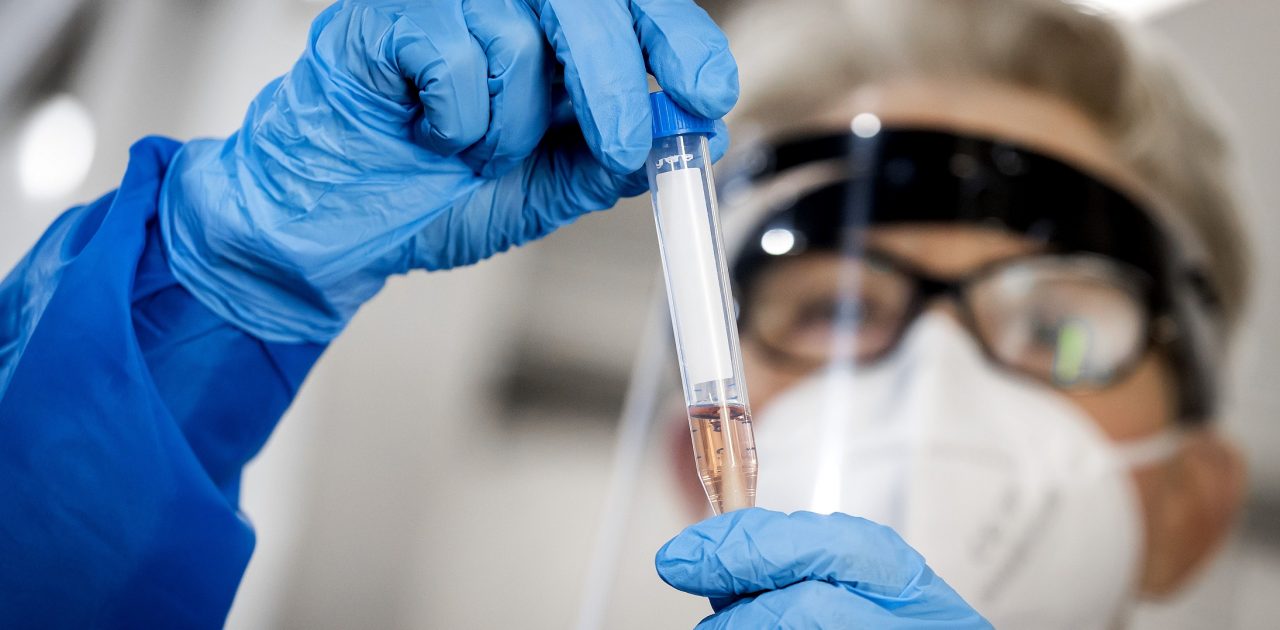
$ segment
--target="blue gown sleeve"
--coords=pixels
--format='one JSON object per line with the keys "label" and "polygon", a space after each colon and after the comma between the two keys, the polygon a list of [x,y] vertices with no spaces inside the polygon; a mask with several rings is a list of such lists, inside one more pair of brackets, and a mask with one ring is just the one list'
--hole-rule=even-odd
{"label": "blue gown sleeve", "polygon": [[0,285],[0,625],[7,627],[201,628],[221,627],[254,546],[254,532],[237,507],[242,466],[258,452],[323,349],[322,345],[265,343],[235,328],[198,303],[171,275],[159,237],[156,209],[166,167],[180,144],[163,138],[145,138],[132,147],[128,168],[118,191],[62,215]]}

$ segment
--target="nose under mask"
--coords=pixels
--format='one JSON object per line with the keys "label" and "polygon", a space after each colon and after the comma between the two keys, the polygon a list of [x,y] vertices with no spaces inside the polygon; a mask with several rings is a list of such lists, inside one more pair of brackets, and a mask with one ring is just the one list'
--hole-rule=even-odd
{"label": "nose under mask", "polygon": [[967,332],[946,315],[931,312],[918,319],[894,355],[867,369],[852,365],[835,365],[816,373],[778,397],[757,415],[756,439],[760,455],[759,505],[772,509],[851,513],[891,526],[917,549],[944,579],[999,628],[1104,628],[1113,625],[1132,596],[1143,546],[1140,508],[1129,468],[1168,457],[1178,443],[1170,434],[1120,448],[1112,444],[1089,417],[1056,389],[993,367]]}

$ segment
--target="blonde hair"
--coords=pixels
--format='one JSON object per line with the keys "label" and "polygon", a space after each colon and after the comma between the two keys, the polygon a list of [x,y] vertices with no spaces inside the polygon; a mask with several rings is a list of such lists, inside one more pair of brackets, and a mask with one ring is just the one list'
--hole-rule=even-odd
{"label": "blonde hair", "polygon": [[1075,106],[1112,139],[1119,160],[1166,198],[1206,248],[1211,282],[1221,298],[1227,327],[1234,328],[1246,298],[1249,268],[1230,151],[1213,110],[1159,42],[1137,28],[1059,0],[763,0],[736,11],[725,25],[741,68],[742,97],[733,122],[767,130],[774,121],[820,107],[863,86],[901,78],[980,79],[998,81],[1056,96]]}

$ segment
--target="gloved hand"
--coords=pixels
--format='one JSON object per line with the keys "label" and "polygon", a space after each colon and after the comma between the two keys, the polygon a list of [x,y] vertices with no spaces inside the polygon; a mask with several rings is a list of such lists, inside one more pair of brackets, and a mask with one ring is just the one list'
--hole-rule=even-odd
{"label": "gloved hand", "polygon": [[[704,117],[721,118],[737,99],[737,70],[722,33],[692,0],[346,0],[326,9],[314,22],[306,51],[289,73],[267,86],[252,103],[241,129],[228,139],[189,142],[171,163],[160,198],[160,220],[171,267],[179,281],[203,303],[234,324],[265,340],[326,342],[338,333],[360,305],[380,290],[387,276],[417,268],[433,270],[469,264],[546,234],[586,212],[604,209],[647,188],[641,169],[651,144],[646,67],[679,104]],[[712,147],[722,154],[728,138],[721,128]]]}
{"label": "gloved hand", "polygon": [[984,628],[992,627],[926,565],[924,559],[889,528],[845,514],[819,515],[802,511],[791,515],[754,508],[717,516],[685,529],[658,552],[655,565],[662,579],[679,590],[711,598],[714,613],[696,626],[701,630],[732,628],[841,629],[850,628]]}

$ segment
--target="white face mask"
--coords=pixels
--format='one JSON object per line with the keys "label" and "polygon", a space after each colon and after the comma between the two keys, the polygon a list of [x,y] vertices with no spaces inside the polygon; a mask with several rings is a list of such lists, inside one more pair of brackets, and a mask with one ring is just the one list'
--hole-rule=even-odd
{"label": "white face mask", "polygon": [[1172,433],[1119,448],[1080,409],[1051,387],[1003,372],[988,361],[970,335],[946,315],[926,313],[913,326],[893,356],[870,368],[836,367],[815,374],[783,394],[757,415],[756,440],[760,455],[758,504],[769,509],[847,512],[891,526],[924,555],[929,564],[997,628],[1105,628],[1115,625],[1132,597],[1143,546],[1140,507],[1129,469],[1170,456],[1179,442]]}

